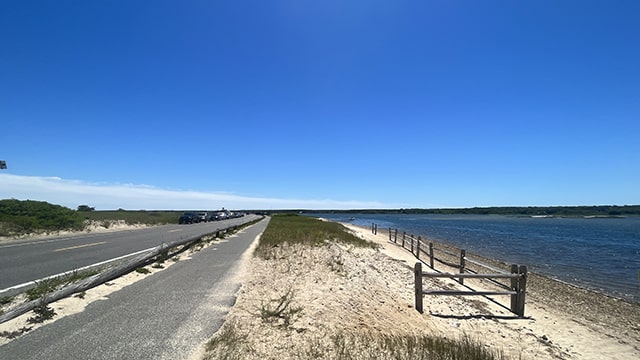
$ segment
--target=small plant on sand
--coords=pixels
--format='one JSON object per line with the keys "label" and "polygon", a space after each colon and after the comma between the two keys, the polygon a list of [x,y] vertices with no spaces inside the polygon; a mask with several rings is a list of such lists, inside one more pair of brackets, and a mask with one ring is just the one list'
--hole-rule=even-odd
{"label": "small plant on sand", "polygon": [[5,297],[0,297],[0,306],[2,305],[6,305],[11,303],[12,302],[14,298],[11,296],[3,296]]}
{"label": "small plant on sand", "polygon": [[14,331],[4,331],[0,332],[0,337],[3,337],[8,339],[12,339],[16,338],[24,333],[28,332],[33,328],[31,327],[23,327],[19,329]]}
{"label": "small plant on sand", "polygon": [[339,254],[334,254],[327,260],[327,264],[332,271],[337,273],[340,274],[344,273],[344,258]]}
{"label": "small plant on sand", "polygon": [[45,321],[53,318],[56,314],[54,309],[48,306],[48,303],[45,295],[40,299],[40,303],[33,309],[35,316],[27,319],[27,322],[32,324],[41,323]]}
{"label": "small plant on sand", "polygon": [[216,336],[206,344],[206,349],[208,353],[204,360],[210,360],[214,359],[218,360],[241,360],[245,358],[245,354],[254,351],[248,344],[248,336],[239,332],[234,324],[226,324],[214,335]]}
{"label": "small plant on sand", "polygon": [[267,322],[282,321],[282,327],[288,328],[298,315],[302,312],[304,308],[300,306],[298,307],[292,305],[294,294],[293,290],[289,288],[286,293],[279,298],[270,300],[266,302],[262,301],[259,310],[259,314],[262,319]]}
{"label": "small plant on sand", "polygon": [[135,269],[136,272],[142,274],[149,274],[151,271],[148,269],[144,267],[140,267]]}

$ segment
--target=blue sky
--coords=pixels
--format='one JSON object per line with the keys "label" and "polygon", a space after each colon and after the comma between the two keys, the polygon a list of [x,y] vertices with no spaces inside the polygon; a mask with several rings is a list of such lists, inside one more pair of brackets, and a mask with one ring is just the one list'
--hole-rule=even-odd
{"label": "blue sky", "polygon": [[640,29],[638,1],[259,1],[133,1],[4,1],[0,6],[0,159],[7,160],[8,170],[0,170],[0,198],[43,200],[75,208],[82,203],[102,209],[331,208],[366,208],[640,204]]}

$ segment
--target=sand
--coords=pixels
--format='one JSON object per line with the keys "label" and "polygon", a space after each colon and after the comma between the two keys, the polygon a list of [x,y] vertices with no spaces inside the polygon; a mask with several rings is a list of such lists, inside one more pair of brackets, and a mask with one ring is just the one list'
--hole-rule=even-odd
{"label": "sand", "polygon": [[[371,230],[344,224],[359,237],[381,244],[380,250],[358,249],[337,245],[315,248],[297,246],[280,248],[280,261],[253,258],[245,267],[243,283],[236,304],[230,312],[220,333],[231,327],[243,340],[238,359],[299,359],[310,355],[331,358],[328,352],[317,354],[313,349],[331,349],[331,336],[338,333],[418,334],[426,334],[458,339],[467,336],[513,359],[640,359],[640,306],[588,291],[532,274],[529,278],[525,318],[517,318],[505,308],[483,297],[424,296],[424,314],[418,313],[414,307],[414,280],[413,267],[416,261],[411,253],[388,241],[384,234],[372,235]],[[284,295],[290,289],[293,295],[290,307],[303,309],[293,319],[287,328],[282,322],[265,322],[259,315],[260,309]],[[459,284],[449,280],[424,279],[425,287],[458,289]],[[509,305],[508,297],[493,297],[500,303]],[[483,284],[472,284],[479,291]]]}

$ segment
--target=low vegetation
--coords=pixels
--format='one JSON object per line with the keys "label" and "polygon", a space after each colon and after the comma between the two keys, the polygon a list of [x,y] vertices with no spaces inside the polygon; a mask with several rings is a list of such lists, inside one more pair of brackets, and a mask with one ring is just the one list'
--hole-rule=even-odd
{"label": "low vegetation", "polygon": [[48,279],[38,282],[36,286],[26,291],[27,299],[30,301],[41,298],[47,294],[59,289],[67,285],[72,284],[86,278],[100,273],[100,269],[90,269],[92,270],[79,271],[75,271],[67,275]]}
{"label": "low vegetation", "polygon": [[268,301],[263,301],[259,309],[259,314],[262,320],[269,322],[281,322],[283,327],[288,328],[295,319],[296,316],[305,309],[301,306],[293,306],[292,304],[295,295],[292,289],[290,287],[283,295],[276,299],[272,299]]}
{"label": "low vegetation", "polygon": [[181,212],[177,211],[129,211],[121,209],[114,211],[97,211],[86,205],[82,205],[75,210],[62,206],[40,201],[8,199],[0,200],[0,237],[11,237],[37,233],[47,233],[59,231],[78,231],[83,230],[88,221],[98,222],[102,227],[109,228],[113,222],[123,221],[128,224],[142,224],[155,225],[171,223],[177,223]]}
{"label": "low vegetation", "polygon": [[36,232],[68,230],[81,230],[83,227],[84,217],[76,211],[59,205],[55,205],[44,202],[27,200],[23,201],[12,199],[0,200],[0,236],[13,236]]}
{"label": "low vegetation", "polygon": [[292,214],[282,214],[273,216],[267,228],[262,235],[258,246],[256,250],[255,255],[265,259],[271,258],[274,254],[273,250],[285,244],[292,245],[299,244],[311,246],[320,246],[330,242],[335,242],[360,247],[376,247],[376,245],[360,238],[347,231],[343,225],[333,222],[327,222],[314,218]]}

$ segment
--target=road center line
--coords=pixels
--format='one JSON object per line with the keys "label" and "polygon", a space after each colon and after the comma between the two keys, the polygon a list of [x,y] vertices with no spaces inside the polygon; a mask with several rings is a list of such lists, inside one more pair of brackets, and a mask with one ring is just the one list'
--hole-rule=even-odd
{"label": "road center line", "polygon": [[57,252],[71,250],[76,249],[93,246],[95,246],[107,243],[107,242],[102,241],[104,242],[98,242],[94,243],[86,244],[75,246],[63,248],[60,248],[52,251]]}

